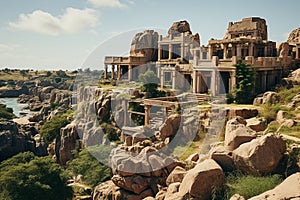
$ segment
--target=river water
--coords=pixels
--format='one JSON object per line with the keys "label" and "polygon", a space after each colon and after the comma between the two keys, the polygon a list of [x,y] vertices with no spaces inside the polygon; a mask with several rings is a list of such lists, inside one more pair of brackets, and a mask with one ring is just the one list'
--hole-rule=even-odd
{"label": "river water", "polygon": [[28,117],[33,116],[34,112],[33,112],[28,109],[23,109],[28,105],[25,103],[18,103],[17,100],[19,98],[0,98],[0,102],[1,104],[5,104],[6,106],[11,108],[13,109],[13,113],[18,117]]}

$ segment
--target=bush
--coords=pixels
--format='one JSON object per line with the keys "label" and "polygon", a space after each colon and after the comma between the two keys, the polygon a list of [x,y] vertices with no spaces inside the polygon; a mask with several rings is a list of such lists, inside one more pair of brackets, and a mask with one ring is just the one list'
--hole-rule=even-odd
{"label": "bush", "polygon": [[111,149],[107,146],[96,146],[92,147],[88,147],[88,149],[85,149],[80,152],[79,153],[77,157],[68,163],[67,164],[67,171],[66,169],[67,174],[71,177],[73,176],[82,175],[82,181],[86,184],[92,187],[94,187],[102,182],[103,182],[110,179],[110,167],[106,166],[99,161],[100,160],[107,162],[110,154]]}
{"label": "bush", "polygon": [[68,115],[66,114],[63,115],[55,116],[51,118],[51,120],[45,122],[45,123],[41,128],[40,132],[41,136],[45,138],[45,140],[49,143],[53,141],[60,133],[60,129],[64,127],[71,122],[67,119]]}
{"label": "bush", "polygon": [[38,199],[53,200],[51,199],[63,200],[72,197],[72,189],[66,186],[66,178],[61,175],[63,170],[51,157],[36,157],[31,153],[26,152],[17,155],[7,160],[2,162],[0,166],[0,199],[23,200],[40,200]]}
{"label": "bush", "polygon": [[117,141],[119,140],[119,136],[115,127],[108,123],[105,123],[105,122],[101,124],[101,127],[106,135],[107,139],[111,141]]}
{"label": "bush", "polygon": [[237,194],[239,194],[247,199],[260,194],[268,190],[272,189],[276,186],[282,182],[282,180],[280,176],[279,175],[275,175],[262,177],[253,177],[255,176],[240,174],[242,173],[238,172],[234,174],[229,174],[226,178],[226,183],[227,189],[225,190],[225,194],[228,198],[229,199],[232,195]]}
{"label": "bush", "polygon": [[14,118],[15,116],[13,113],[13,109],[11,108],[7,108],[6,105],[2,104],[0,104],[0,121],[1,119],[5,119],[5,120]]}

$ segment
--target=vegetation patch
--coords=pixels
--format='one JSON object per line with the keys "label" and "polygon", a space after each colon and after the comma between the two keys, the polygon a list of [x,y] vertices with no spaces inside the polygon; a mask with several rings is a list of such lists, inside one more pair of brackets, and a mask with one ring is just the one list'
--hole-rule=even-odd
{"label": "vegetation patch", "polygon": [[48,143],[51,143],[60,133],[60,129],[64,127],[71,122],[68,118],[72,113],[72,111],[70,110],[65,113],[57,116],[52,117],[49,121],[46,121],[44,125],[41,127],[40,134]]}
{"label": "vegetation patch", "polygon": [[260,194],[271,189],[272,189],[278,185],[282,182],[282,179],[280,175],[274,175],[261,177],[257,177],[249,175],[246,175],[239,172],[235,172],[237,173],[231,173],[226,176],[226,185],[225,192],[224,196],[228,197],[225,199],[228,199],[235,194],[238,194],[245,197],[247,199]]}

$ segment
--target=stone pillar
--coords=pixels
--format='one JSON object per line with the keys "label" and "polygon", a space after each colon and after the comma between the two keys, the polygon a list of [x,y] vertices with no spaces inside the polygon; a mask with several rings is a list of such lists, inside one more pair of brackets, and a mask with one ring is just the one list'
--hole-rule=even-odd
{"label": "stone pillar", "polygon": [[115,79],[115,67],[116,66],[112,65],[112,73],[111,71],[112,75],[112,79]]}
{"label": "stone pillar", "polygon": [[175,69],[172,73],[172,89],[176,89],[176,71]]}
{"label": "stone pillar", "polygon": [[209,58],[207,59],[212,59],[213,53],[213,49],[212,45],[209,45],[208,48],[208,54]]}
{"label": "stone pillar", "polygon": [[201,93],[201,89],[202,83],[201,85],[202,77],[201,72],[197,71],[197,90],[196,88],[197,92],[197,93]]}
{"label": "stone pillar", "polygon": [[223,59],[227,59],[228,54],[227,50],[228,52],[228,44],[222,44],[224,45],[223,54]]}
{"label": "stone pillar", "polygon": [[263,92],[266,91],[267,87],[267,71],[263,71],[262,74],[262,83],[261,87]]}
{"label": "stone pillar", "polygon": [[181,33],[181,41],[182,39],[181,46],[181,57],[183,61],[184,58],[184,49],[185,51],[184,42],[184,33]]}
{"label": "stone pillar", "polygon": [[254,56],[254,54],[253,49],[254,45],[255,44],[251,43],[249,45],[249,56]]}
{"label": "stone pillar", "polygon": [[128,68],[128,80],[131,81],[132,81],[132,65],[129,65]]}
{"label": "stone pillar", "polygon": [[169,44],[169,60],[173,59],[172,58],[172,44]]}
{"label": "stone pillar", "polygon": [[145,108],[145,126],[150,124],[150,112],[151,106],[150,105],[146,105]]}
{"label": "stone pillar", "polygon": [[162,69],[160,73],[160,78],[161,88],[165,87],[164,86],[164,72]]}
{"label": "stone pillar", "polygon": [[237,44],[237,55],[235,56],[239,57],[243,56],[242,55],[241,45],[239,44]]}
{"label": "stone pillar", "polygon": [[211,73],[211,85],[210,83],[211,87],[211,92],[214,97],[216,94],[216,73],[214,69]]}
{"label": "stone pillar", "polygon": [[233,43],[232,45],[232,57],[235,56],[236,56],[236,47]]}
{"label": "stone pillar", "polygon": [[107,72],[108,66],[106,64],[104,67],[104,79],[107,79]]}
{"label": "stone pillar", "polygon": [[300,59],[300,44],[297,44],[296,47],[296,59]]}
{"label": "stone pillar", "polygon": [[230,94],[231,93],[235,90],[234,89],[236,83],[236,79],[235,75],[236,75],[235,71],[231,71],[230,74],[229,90]]}
{"label": "stone pillar", "polygon": [[197,71],[195,70],[193,70],[193,74],[192,75],[193,81],[192,85],[193,89],[193,93],[197,93]]}
{"label": "stone pillar", "polygon": [[158,61],[161,60],[161,56],[162,52],[161,46],[162,45],[158,44]]}
{"label": "stone pillar", "polygon": [[268,57],[269,56],[268,53],[268,46],[265,46],[264,49],[264,57]]}
{"label": "stone pillar", "polygon": [[117,80],[120,80],[121,78],[122,73],[121,70],[121,66],[119,65],[117,65]]}

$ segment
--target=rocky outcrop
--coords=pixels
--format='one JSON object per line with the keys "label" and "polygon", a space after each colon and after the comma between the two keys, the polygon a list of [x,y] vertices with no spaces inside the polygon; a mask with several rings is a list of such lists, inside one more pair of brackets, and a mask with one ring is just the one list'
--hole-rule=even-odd
{"label": "rocky outcrop", "polygon": [[293,85],[299,85],[300,83],[300,69],[296,69],[298,70],[293,71],[290,75],[289,77],[283,79],[288,83],[286,84]]}
{"label": "rocky outcrop", "polygon": [[272,134],[268,134],[258,138],[254,139],[250,142],[243,144],[232,152],[234,162],[237,168],[244,172],[249,174],[258,175],[266,173],[272,173],[277,167],[286,150],[286,144],[282,138],[276,135]]}
{"label": "rocky outcrop", "polygon": [[195,46],[199,46],[200,44],[200,37],[198,33],[194,35],[192,35],[192,31],[191,31],[189,23],[187,21],[183,20],[183,21],[174,22],[171,27],[170,27],[168,31],[168,35],[170,36],[170,35],[174,37],[175,36],[180,36],[181,33],[184,33],[187,34],[185,35],[190,37],[190,42],[194,44]]}
{"label": "rocky outcrop", "polygon": [[239,117],[235,117],[227,122],[226,127],[225,136],[224,145],[227,149],[231,151],[237,148],[242,144],[250,141],[255,138],[256,138],[256,132],[254,131],[250,128],[245,126],[246,122],[243,118]]}
{"label": "rocky outcrop", "polygon": [[77,133],[75,124],[68,124],[67,126],[61,129],[60,134],[56,139],[55,144],[55,155],[57,160],[60,164],[65,165],[69,160],[73,159],[73,156],[72,151],[74,150],[78,150],[83,147],[82,146],[81,143],[79,139],[80,139]]}
{"label": "rocky outcrop", "polygon": [[300,28],[298,28],[294,30],[290,33],[287,41],[288,43],[293,45],[300,42]]}
{"label": "rocky outcrop", "polygon": [[295,199],[300,199],[300,172],[298,172],[286,178],[281,184],[277,186],[273,189],[265,192],[257,196],[251,198],[248,200],[263,200],[261,199],[268,200],[274,200],[272,199],[280,200]]}
{"label": "rocky outcrop", "polygon": [[159,129],[159,137],[163,140],[169,137],[176,135],[177,132],[180,126],[181,122],[181,118],[180,114],[172,114],[174,115],[170,115],[165,122]]}
{"label": "rocky outcrop", "polygon": [[186,175],[185,175],[179,188],[179,192],[174,194],[172,194],[178,198],[176,199],[181,199],[188,196],[191,198],[202,200],[208,199],[211,195],[212,191],[214,187],[218,188],[224,184],[225,178],[224,171],[223,173],[222,168],[213,160],[209,159],[202,162],[197,165],[192,169],[188,171]]}
{"label": "rocky outcrop", "polygon": [[256,117],[258,114],[258,110],[256,109],[240,108],[236,108],[238,109],[228,109],[227,112],[227,119],[229,120],[237,116],[239,116],[245,119],[250,119],[248,118]]}
{"label": "rocky outcrop", "polygon": [[142,56],[148,61],[153,61],[157,59],[158,39],[159,36],[158,33],[153,30],[146,30],[143,32],[137,33],[132,40],[131,44],[130,53],[131,56]]}
{"label": "rocky outcrop", "polygon": [[258,97],[254,99],[253,104],[254,105],[268,104],[269,105],[279,103],[280,98],[278,94],[278,93],[271,91],[267,91],[269,92],[265,92],[262,97]]}
{"label": "rocky outcrop", "polygon": [[232,152],[227,149],[226,147],[222,146],[218,146],[214,148],[209,152],[209,157],[214,160],[221,166],[224,171],[232,171],[234,168],[235,170],[234,162],[232,156]]}
{"label": "rocky outcrop", "polygon": [[267,122],[265,118],[261,117],[255,117],[253,118],[247,119],[246,121],[247,125],[246,126],[257,132],[264,131],[267,127]]}
{"label": "rocky outcrop", "polygon": [[27,86],[25,85],[24,85],[19,89],[9,89],[1,92],[0,94],[0,98],[9,98],[18,97],[23,94],[28,94],[29,90]]}
{"label": "rocky outcrop", "polygon": [[36,152],[35,151],[35,142],[31,137],[31,135],[27,135],[19,131],[16,123],[9,121],[2,121],[4,122],[0,122],[0,161],[2,161],[15,155],[21,152],[28,151]]}

